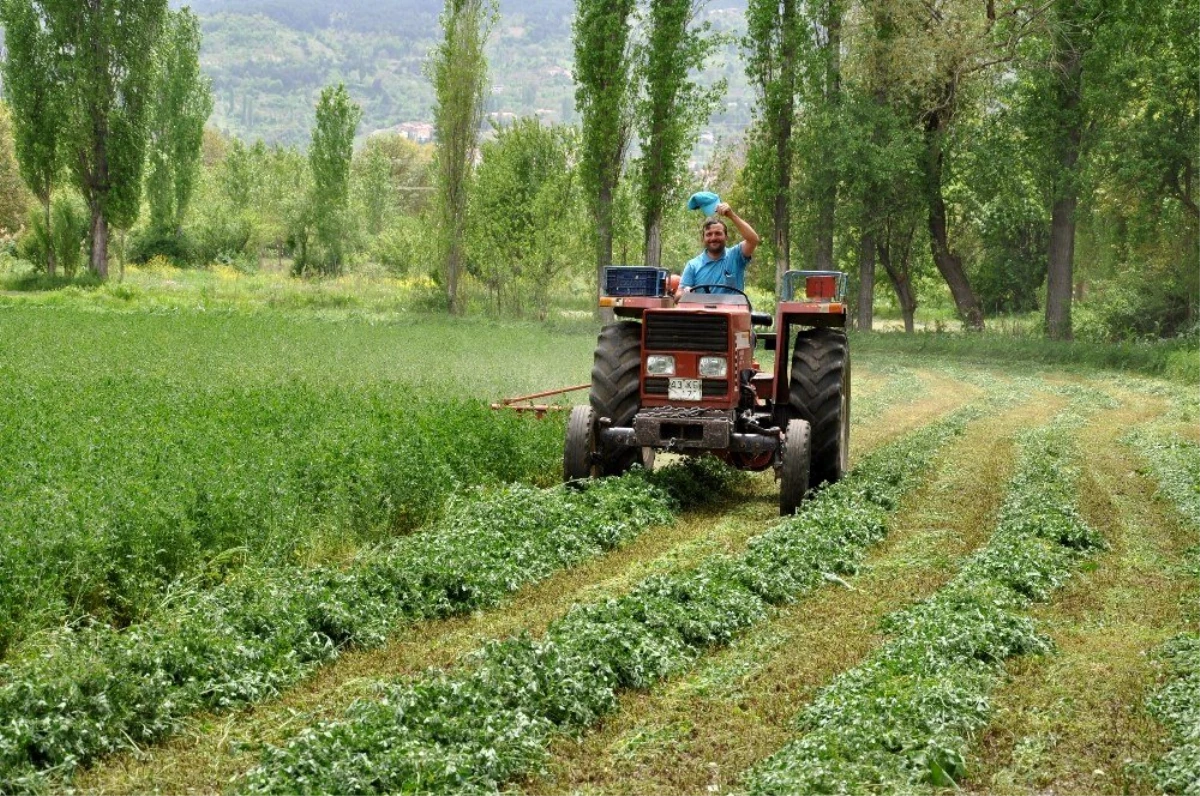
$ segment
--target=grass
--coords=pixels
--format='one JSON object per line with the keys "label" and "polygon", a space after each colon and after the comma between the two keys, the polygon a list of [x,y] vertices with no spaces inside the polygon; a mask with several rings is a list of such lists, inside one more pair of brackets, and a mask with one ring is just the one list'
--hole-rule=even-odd
{"label": "grass", "polygon": [[908,335],[896,332],[879,333],[853,333],[851,346],[855,352],[876,355],[907,355],[938,360],[954,360],[972,364],[1052,366],[1062,368],[1116,370],[1166,378],[1193,385],[1200,383],[1200,350],[1194,340],[1166,340],[1149,343],[1115,343],[1111,344],[1051,341],[1034,336],[1014,335],[995,332],[971,333],[923,333]]}

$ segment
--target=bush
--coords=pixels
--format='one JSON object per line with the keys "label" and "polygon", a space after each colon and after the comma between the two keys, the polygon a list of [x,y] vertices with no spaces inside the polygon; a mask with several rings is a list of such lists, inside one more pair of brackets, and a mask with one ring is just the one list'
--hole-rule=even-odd
{"label": "bush", "polygon": [[411,216],[398,216],[391,221],[390,225],[371,241],[369,255],[371,259],[383,265],[394,275],[401,276],[419,271],[419,263],[413,262],[427,246],[428,236],[427,227],[421,219]]}
{"label": "bush", "polygon": [[73,193],[59,193],[52,200],[50,226],[48,230],[44,209],[39,205],[30,211],[28,231],[20,240],[18,251],[21,257],[35,264],[39,271],[45,270],[51,246],[56,256],[56,269],[69,279],[75,275],[83,261],[83,248],[89,232],[89,214],[81,199]]}
{"label": "bush", "polygon": [[201,263],[196,262],[195,246],[185,232],[147,228],[135,232],[130,238],[128,256],[129,261],[133,263],[146,263],[157,257],[164,257],[177,267]]}
{"label": "bush", "polygon": [[1188,298],[1160,282],[1144,278],[1138,274],[1128,274],[1096,286],[1096,294],[1085,302],[1076,304],[1073,313],[1072,324],[1075,339],[1092,342],[1115,342],[1170,338],[1186,334],[1190,319],[1193,326],[1196,322],[1189,318]]}

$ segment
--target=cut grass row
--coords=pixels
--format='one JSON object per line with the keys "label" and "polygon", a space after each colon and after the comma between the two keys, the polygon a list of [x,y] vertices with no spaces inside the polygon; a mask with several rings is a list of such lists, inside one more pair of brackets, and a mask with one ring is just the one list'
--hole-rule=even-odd
{"label": "cut grass row", "polygon": [[[1164,665],[1166,678],[1164,683],[1150,695],[1148,703],[1151,713],[1170,731],[1171,749],[1150,767],[1156,785],[1165,794],[1200,794],[1200,633],[1192,632],[1176,636],[1155,652]],[[1190,529],[1200,532],[1200,445],[1150,426],[1137,429],[1126,437],[1126,442],[1140,452],[1158,486],[1159,492],[1174,507]],[[1191,574],[1200,580],[1200,542],[1188,552],[1187,565]]]}
{"label": "cut grass row", "polygon": [[[828,587],[797,603],[774,610],[768,620],[736,640],[728,649],[708,656],[689,674],[645,692],[623,693],[619,711],[581,739],[564,737],[554,741],[546,775],[520,782],[520,790],[527,794],[592,793],[623,794],[731,793],[738,786],[736,775],[781,747],[792,734],[791,720],[797,705],[805,704],[835,675],[866,656],[881,641],[876,630],[881,617],[936,591],[955,574],[965,558],[982,544],[993,527],[1012,463],[1013,435],[1052,416],[1062,401],[1039,394],[1011,410],[1001,411],[975,422],[938,454],[927,483],[905,492],[886,541],[874,547],[847,588]],[[890,413],[888,426],[900,417]]]}
{"label": "cut grass row", "polygon": [[460,499],[436,528],[366,551],[348,566],[241,571],[214,588],[179,597],[152,620],[119,632],[100,624],[46,638],[44,648],[29,650],[0,669],[0,792],[27,791],[46,786],[46,774],[64,774],[95,757],[135,743],[150,742],[175,730],[183,717],[199,709],[219,710],[271,696],[348,647],[379,645],[399,623],[462,613],[492,605],[521,586],[545,578],[554,571],[616,547],[652,525],[670,522],[681,502],[696,504],[723,494],[734,474],[711,459],[669,468],[649,476],[637,473],[593,485],[584,491],[513,486]]}
{"label": "cut grass row", "polygon": [[463,671],[434,673],[414,681],[380,686],[377,698],[355,703],[344,719],[312,726],[284,747],[269,747],[260,766],[235,785],[240,790],[263,792],[455,792],[489,790],[536,767],[545,757],[547,740],[556,732],[583,729],[614,707],[618,689],[645,687],[689,666],[706,650],[725,644],[740,630],[760,620],[771,605],[790,601],[854,568],[868,547],[882,537],[900,494],[917,480],[946,439],[960,431],[975,412],[961,411],[875,453],[841,483],[818,494],[799,516],[783,521],[752,541],[740,557],[712,556],[693,569],[647,579],[623,597],[577,608],[551,625],[541,640],[524,637],[487,645]]}
{"label": "cut grass row", "polygon": [[993,538],[949,584],[932,597],[885,619],[884,630],[893,638],[861,664],[837,677],[797,719],[802,736],[746,773],[744,782],[751,794],[811,792],[909,792],[953,785],[964,773],[964,754],[973,734],[986,724],[991,711],[988,696],[1002,674],[1004,661],[1013,656],[1050,650],[1026,613],[1032,602],[1046,600],[1065,580],[1082,557],[1105,544],[1102,538],[1081,519],[1074,502],[1076,471],[1074,437],[1081,417],[1070,411],[1046,427],[1027,433]]}

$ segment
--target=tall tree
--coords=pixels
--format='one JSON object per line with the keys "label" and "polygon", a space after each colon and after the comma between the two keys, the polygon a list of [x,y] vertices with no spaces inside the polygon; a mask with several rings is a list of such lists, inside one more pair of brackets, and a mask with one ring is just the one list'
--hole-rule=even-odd
{"label": "tall tree", "polygon": [[639,58],[645,94],[639,103],[637,116],[642,152],[638,171],[644,236],[645,265],[656,267],[661,264],[663,211],[666,203],[677,190],[687,149],[715,104],[724,93],[724,83],[703,91],[688,75],[705,63],[719,42],[707,33],[708,25],[692,27],[698,8],[696,0],[650,0],[648,32],[644,58]]}
{"label": "tall tree", "polygon": [[37,0],[61,58],[66,113],[63,154],[90,213],[91,269],[102,278],[108,277],[108,227],[127,228],[138,218],[147,139],[147,123],[154,80],[154,55],[167,9],[167,0]]}
{"label": "tall tree", "polygon": [[311,202],[315,241],[319,249],[317,268],[325,274],[339,274],[344,264],[348,221],[350,175],[354,138],[363,111],[349,96],[343,84],[323,88],[316,109],[316,119],[309,151],[309,164],[312,177]]}
{"label": "tall tree", "polygon": [[[22,179],[43,206],[45,229],[51,229],[51,198],[60,169],[61,130],[64,122],[63,82],[58,51],[47,25],[45,16],[32,0],[0,0],[0,26],[4,27],[6,54],[1,71],[4,93],[14,112],[11,118],[17,159]],[[53,277],[57,269],[53,246],[47,246],[47,273]]]}
{"label": "tall tree", "polygon": [[150,117],[146,189],[152,228],[160,232],[180,234],[184,217],[196,184],[205,124],[213,108],[209,79],[201,75],[199,63],[201,36],[198,19],[187,7],[175,11],[169,11],[161,38],[155,52],[157,78]]}
{"label": "tall tree", "polygon": [[576,106],[582,120],[581,172],[586,193],[592,206],[596,232],[596,295],[602,290],[604,267],[612,263],[613,239],[613,206],[616,192],[625,163],[633,115],[634,98],[631,20],[636,4],[635,0],[577,0],[573,33]]}
{"label": "tall tree", "polygon": [[435,89],[434,123],[436,139],[438,213],[439,217],[439,251],[444,270],[448,307],[451,314],[459,314],[463,310],[459,289],[459,279],[464,263],[463,237],[467,218],[468,186],[484,109],[484,93],[488,78],[484,47],[498,14],[493,0],[447,0],[441,18],[444,35],[432,54],[427,68]]}
{"label": "tall tree", "polygon": [[781,288],[783,275],[790,267],[790,205],[792,170],[792,130],[795,118],[800,46],[803,33],[802,21],[797,11],[797,0],[749,0],[747,11],[747,33],[742,42],[747,75],[758,96],[757,122],[754,134],[754,146],[762,150],[759,160],[765,167],[758,172],[766,183],[758,189],[770,197],[772,212],[772,249],[775,260],[775,286]]}
{"label": "tall tree", "polygon": [[812,18],[810,25],[816,36],[810,62],[804,71],[808,109],[805,115],[810,131],[806,139],[808,193],[815,205],[814,266],[819,270],[832,270],[834,266],[834,240],[839,172],[840,148],[841,64],[842,53],[841,34],[844,0],[822,0],[811,5]]}

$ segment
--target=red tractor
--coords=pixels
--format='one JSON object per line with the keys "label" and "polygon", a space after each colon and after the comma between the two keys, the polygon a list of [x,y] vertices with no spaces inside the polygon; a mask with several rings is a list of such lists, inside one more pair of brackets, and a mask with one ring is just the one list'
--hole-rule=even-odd
{"label": "red tractor", "polygon": [[[676,299],[670,295],[666,269],[631,267],[606,268],[606,290],[601,302],[623,319],[602,328],[594,356],[589,405],[573,407],[568,423],[564,459],[564,478],[570,480],[620,474],[638,463],[649,465],[658,449],[690,455],[711,453],[740,469],[759,471],[773,468],[780,483],[780,513],[792,515],[810,488],[840,480],[849,463],[850,361],[846,334],[845,273],[826,271],[788,271],[774,317],[754,310],[746,294],[723,285],[699,285]],[[776,353],[772,372],[761,372],[754,355],[757,344]],[[754,332],[774,325],[775,332]]]}

